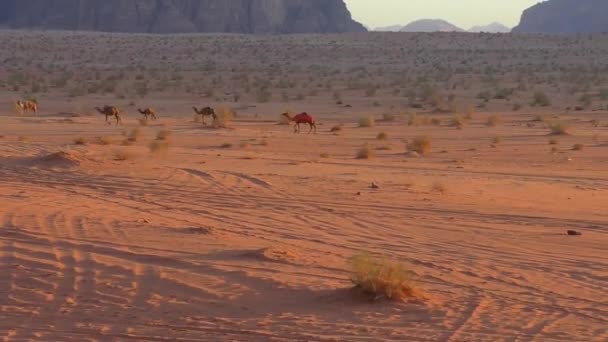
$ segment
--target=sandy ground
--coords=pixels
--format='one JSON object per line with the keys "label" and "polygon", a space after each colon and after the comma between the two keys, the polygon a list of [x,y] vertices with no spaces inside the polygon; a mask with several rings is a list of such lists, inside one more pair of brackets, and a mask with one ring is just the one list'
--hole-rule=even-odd
{"label": "sandy ground", "polygon": [[[529,124],[533,113],[504,114],[498,127],[486,128],[484,114],[476,114],[463,130],[444,126],[407,126],[404,115],[371,128],[358,128],[351,116],[320,117],[319,135],[292,135],[290,127],[278,125],[272,118],[254,119],[245,113],[226,130],[205,129],[188,114],[161,114],[159,120],[142,128],[138,142],[123,147],[123,134],[139,126],[132,111],[122,127],[106,126],[100,116],[63,117],[52,115],[17,117],[7,111],[0,119],[0,336],[7,340],[87,341],[91,340],[284,341],[608,341],[608,127],[594,128],[579,116],[559,116],[573,127],[572,135],[558,137],[554,146],[545,123]],[[372,302],[351,292],[347,259],[363,251],[407,262],[428,299],[414,303]],[[422,157],[406,157],[404,140],[428,134],[434,143],[430,154]],[[152,154],[147,146],[163,128],[172,132],[167,153]],[[367,143],[378,149],[376,159],[355,160],[356,150]],[[328,130],[339,121],[345,128],[337,135]],[[583,232],[579,238],[565,235],[567,228]],[[81,136],[92,143],[75,146],[74,139]],[[107,137],[113,144],[99,145],[95,137]],[[378,132],[387,132],[389,140],[376,141]],[[586,145],[582,151],[572,151],[574,143]],[[594,113],[600,120],[608,120],[607,113]],[[493,137],[500,136],[502,141],[491,147]],[[369,188],[373,181],[380,189]]]}

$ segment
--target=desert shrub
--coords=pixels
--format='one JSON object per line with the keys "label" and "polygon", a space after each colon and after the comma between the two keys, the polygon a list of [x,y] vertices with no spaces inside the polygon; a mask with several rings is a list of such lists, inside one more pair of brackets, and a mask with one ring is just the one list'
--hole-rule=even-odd
{"label": "desert shrub", "polygon": [[368,144],[366,144],[357,151],[356,158],[359,159],[371,159],[375,158],[375,152],[373,148]]}
{"label": "desert shrub", "polygon": [[441,119],[439,118],[433,118],[430,120],[430,124],[434,126],[440,126],[441,124]]}
{"label": "desert shrub", "polygon": [[378,140],[388,140],[389,137],[387,133],[383,132],[382,132],[378,133],[378,134],[376,138]]}
{"label": "desert shrub", "polygon": [[106,136],[101,136],[103,137],[97,137],[95,140],[96,143],[102,145],[110,145],[112,144],[112,140],[110,137]]}
{"label": "desert shrub", "polygon": [[289,125],[290,123],[289,119],[284,115],[282,114],[280,114],[278,120],[278,124],[281,125]]}
{"label": "desert shrub", "polygon": [[503,142],[503,138],[497,136],[492,139],[492,144],[497,145]]}
{"label": "desert shrub", "polygon": [[501,122],[501,120],[499,116],[495,115],[492,115],[488,117],[486,124],[486,126],[490,127],[494,127],[498,126]]}
{"label": "desert shrub", "polygon": [[443,194],[447,193],[447,188],[444,183],[439,182],[435,182],[431,185],[431,189],[433,192],[437,192]]}
{"label": "desert shrub", "polygon": [[226,149],[228,148],[232,148],[233,146],[233,144],[231,143],[222,143],[224,144],[220,145],[220,148]]}
{"label": "desert shrub", "polygon": [[172,135],[172,133],[171,131],[167,129],[162,129],[164,130],[161,130],[157,133],[156,140],[161,141],[165,141],[169,140]]}
{"label": "desert shrub", "polygon": [[320,152],[320,157],[323,158],[330,158],[330,154],[326,152],[322,152],[321,154]]}
{"label": "desert shrub", "polygon": [[559,143],[557,139],[553,138],[549,140],[549,144],[552,145],[557,145]]}
{"label": "desert shrub", "polygon": [[335,125],[337,126],[333,126],[330,130],[330,132],[335,133],[333,132],[338,132],[342,131],[343,127],[340,125]]}
{"label": "desert shrub", "polygon": [[350,259],[351,276],[351,280],[356,289],[360,290],[363,294],[375,300],[384,298],[394,300],[404,300],[410,298],[415,297],[417,291],[413,285],[412,274],[403,263],[386,259],[377,259],[368,254],[359,254]]}
{"label": "desert shrub", "polygon": [[87,142],[86,138],[82,137],[78,137],[74,139],[74,144],[77,145],[86,145],[87,143]]}
{"label": "desert shrub", "polygon": [[116,161],[124,161],[129,160],[134,158],[134,154],[124,149],[118,149],[113,151],[113,159]]}
{"label": "desert shrub", "polygon": [[20,135],[22,136],[18,136],[17,140],[20,142],[29,142],[30,140],[30,138],[26,136]]}
{"label": "desert shrub", "polygon": [[548,96],[548,95],[543,92],[539,91],[538,91],[534,93],[532,104],[533,106],[537,106],[546,107],[551,106],[551,102]]}
{"label": "desert shrub", "polygon": [[232,109],[225,107],[219,107],[215,110],[216,116],[212,126],[215,128],[227,128],[236,115],[234,111]]}
{"label": "desert shrub", "polygon": [[359,127],[371,127],[375,126],[375,120],[373,116],[367,116],[359,119]]}
{"label": "desert shrub", "polygon": [[426,136],[421,136],[423,137],[417,137],[407,144],[407,150],[411,152],[416,152],[420,154],[426,154],[430,152],[432,144],[432,141],[430,137]]}
{"label": "desert shrub", "polygon": [[383,116],[383,121],[390,122],[391,122],[396,120],[396,116],[393,114],[388,113],[384,113]]}
{"label": "desert shrub", "polygon": [[581,151],[586,147],[582,144],[575,144],[572,149],[575,151]]}
{"label": "desert shrub", "polygon": [[149,148],[151,153],[157,155],[167,154],[169,149],[169,142],[166,140],[154,140],[149,144]]}
{"label": "desert shrub", "polygon": [[417,114],[418,113],[411,113],[408,119],[408,126],[418,126],[420,123],[420,119]]}
{"label": "desert shrub", "polygon": [[554,123],[550,125],[549,126],[552,135],[568,135],[569,133],[569,126],[563,123]]}
{"label": "desert shrub", "polygon": [[449,124],[450,127],[455,127],[459,129],[460,129],[464,128],[465,124],[466,124],[464,119],[462,117],[458,116],[455,116],[450,119]]}
{"label": "desert shrub", "polygon": [[127,134],[127,141],[130,142],[137,142],[141,138],[143,133],[142,132],[139,128],[136,128],[132,130]]}

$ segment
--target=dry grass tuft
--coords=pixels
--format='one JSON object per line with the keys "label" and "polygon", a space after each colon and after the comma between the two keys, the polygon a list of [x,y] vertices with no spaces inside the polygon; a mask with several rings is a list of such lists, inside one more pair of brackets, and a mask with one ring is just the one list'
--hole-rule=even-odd
{"label": "dry grass tuft", "polygon": [[422,154],[426,154],[430,152],[432,145],[432,141],[430,137],[428,136],[421,136],[423,137],[418,137],[413,140],[407,144],[407,150],[410,152],[416,152],[422,155]]}
{"label": "dry grass tuft", "polygon": [[553,138],[549,140],[549,144],[552,145],[556,145],[560,142],[557,139]]}
{"label": "dry grass tuft", "polygon": [[585,145],[578,143],[580,144],[577,144],[573,145],[573,146],[572,150],[577,151],[582,151],[585,147]]}
{"label": "dry grass tuft", "polygon": [[357,151],[356,158],[359,159],[371,159],[375,158],[375,152],[373,148],[368,144],[367,144]]}
{"label": "dry grass tuft", "polygon": [[450,119],[449,124],[450,127],[455,127],[459,129],[463,129],[466,123],[464,119],[460,116],[455,116]]}
{"label": "dry grass tuft", "polygon": [[339,132],[343,130],[343,126],[341,125],[335,125],[337,126],[333,126],[330,130],[330,132],[334,133]]}
{"label": "dry grass tuft", "polygon": [[438,193],[443,194],[447,193],[447,188],[444,183],[438,182],[434,182],[431,186],[431,190]]}
{"label": "dry grass tuft", "polygon": [[375,125],[375,120],[373,116],[366,116],[368,117],[364,117],[360,118],[358,123],[359,125],[359,127],[374,127]]}
{"label": "dry grass tuft", "polygon": [[381,141],[387,140],[389,139],[389,135],[385,132],[380,132],[376,137],[377,140],[383,140]]}
{"label": "dry grass tuft", "polygon": [[167,129],[162,129],[164,130],[161,130],[157,133],[156,140],[161,141],[166,141],[170,139],[172,135],[172,131],[171,131]]}
{"label": "dry grass tuft", "polygon": [[501,122],[501,120],[499,116],[495,115],[490,115],[492,116],[489,116],[486,122],[486,126],[490,127],[494,127],[498,126]]}
{"label": "dry grass tuft", "polygon": [[503,142],[503,138],[498,136],[492,139],[492,143],[493,145],[497,145]]}
{"label": "dry grass tuft", "polygon": [[388,122],[392,122],[396,120],[397,119],[395,115],[390,113],[386,113],[384,114],[383,115],[383,121]]}
{"label": "dry grass tuft", "polygon": [[78,137],[74,139],[74,144],[77,145],[86,145],[87,143],[87,142],[86,138],[82,137]]}
{"label": "dry grass tuft", "polygon": [[233,144],[231,143],[222,143],[224,144],[220,145],[220,148],[226,149],[234,147],[233,146]]}
{"label": "dry grass tuft", "polygon": [[151,153],[157,155],[164,155],[168,154],[169,146],[169,142],[166,140],[158,140],[158,139],[153,141],[149,144],[149,148]]}
{"label": "dry grass tuft", "polygon": [[392,300],[404,300],[418,296],[417,291],[413,285],[412,277],[413,273],[401,262],[384,259],[377,259],[368,254],[360,254],[350,259],[351,275],[351,279],[356,289],[361,291],[365,295],[375,300],[386,298]]}
{"label": "dry grass tuft", "polygon": [[134,159],[135,155],[132,153],[124,149],[118,149],[113,151],[113,160],[118,161],[125,161],[129,160]]}
{"label": "dry grass tuft", "polygon": [[320,153],[320,157],[323,158],[330,158],[330,154],[326,152],[322,152],[324,153]]}
{"label": "dry grass tuft", "polygon": [[107,136],[100,136],[95,138],[95,143],[101,145],[111,145],[113,142],[111,138]]}
{"label": "dry grass tuft", "polygon": [[227,107],[221,107],[223,106],[216,108],[215,113],[216,111],[216,118],[213,123],[212,127],[217,128],[227,128],[232,121],[236,116],[236,113],[231,109]]}
{"label": "dry grass tuft", "polygon": [[551,131],[551,135],[568,135],[569,133],[570,127],[567,125],[563,123],[554,123],[550,125],[549,126],[549,127]]}
{"label": "dry grass tuft", "polygon": [[137,142],[141,138],[143,134],[141,130],[142,129],[136,128],[132,130],[127,134],[127,141],[132,143]]}

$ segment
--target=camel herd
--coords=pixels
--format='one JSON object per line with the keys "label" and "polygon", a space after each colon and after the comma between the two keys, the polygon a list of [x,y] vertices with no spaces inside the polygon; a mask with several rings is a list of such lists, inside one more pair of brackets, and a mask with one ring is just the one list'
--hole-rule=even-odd
{"label": "camel herd", "polygon": [[[301,133],[300,126],[302,124],[309,125],[310,129],[308,133],[312,132],[317,133],[316,119],[311,115],[305,112],[294,116],[292,116],[288,113],[281,114],[290,122],[294,122],[294,133]],[[105,116],[106,123],[110,124],[110,119],[113,118],[116,120],[116,125],[122,124],[122,116],[118,107],[106,105],[102,107],[93,107],[96,111]],[[38,109],[38,104],[36,101],[24,100],[26,101],[19,100],[15,102],[15,106],[21,116],[22,115],[27,112],[31,112],[35,115],[37,115]],[[204,125],[206,125],[205,118],[210,116],[214,122],[218,119],[217,115],[215,111],[212,107],[205,107],[200,109],[196,107],[193,107],[196,117],[200,115]],[[143,109],[137,109],[140,114],[143,115],[146,121],[150,119],[157,120],[157,113],[150,107]]]}

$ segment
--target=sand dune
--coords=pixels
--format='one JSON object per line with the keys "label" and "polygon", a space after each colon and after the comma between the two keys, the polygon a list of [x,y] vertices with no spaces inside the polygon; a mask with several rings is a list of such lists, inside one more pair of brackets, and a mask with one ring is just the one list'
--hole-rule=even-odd
{"label": "sand dune", "polygon": [[[131,146],[120,146],[121,130],[137,127],[132,117],[123,129],[103,125],[99,117],[82,118],[77,133],[93,142],[74,146],[70,123],[43,118],[39,125],[11,116],[2,117],[0,148],[0,334],[7,340],[82,341],[86,340],[373,341],[608,341],[608,289],[607,227],[608,176],[605,144],[590,144],[584,151],[574,152],[564,147],[585,138],[582,134],[562,138],[562,150],[550,154],[546,130],[518,126],[523,113],[504,117],[504,125],[490,130],[474,123],[464,130],[441,127],[406,127],[401,120],[369,129],[355,128],[352,122],[337,136],[328,132],[333,122],[325,122],[318,135],[291,135],[291,128],[264,121],[233,122],[231,130],[200,130],[200,125],[178,116],[161,119],[173,133],[167,155],[151,155],[147,146],[160,126],[142,127],[143,137]],[[428,299],[409,303],[371,302],[352,292],[346,260],[361,251],[398,258],[409,264]],[[433,136],[433,153],[421,158],[406,158],[402,140],[422,133]],[[353,157],[363,141],[390,146],[390,150],[379,150],[374,160],[358,160]],[[506,138],[499,147],[490,147],[489,138],[498,134]],[[103,146],[94,142],[97,136],[110,136],[115,143]],[[389,132],[389,142],[373,141],[379,131]],[[582,231],[582,237],[566,237],[566,228]],[[27,142],[12,133],[28,131]],[[126,160],[116,160],[117,151],[126,155]],[[223,142],[232,142],[232,148],[221,148]],[[369,188],[373,181],[380,189]]]}

